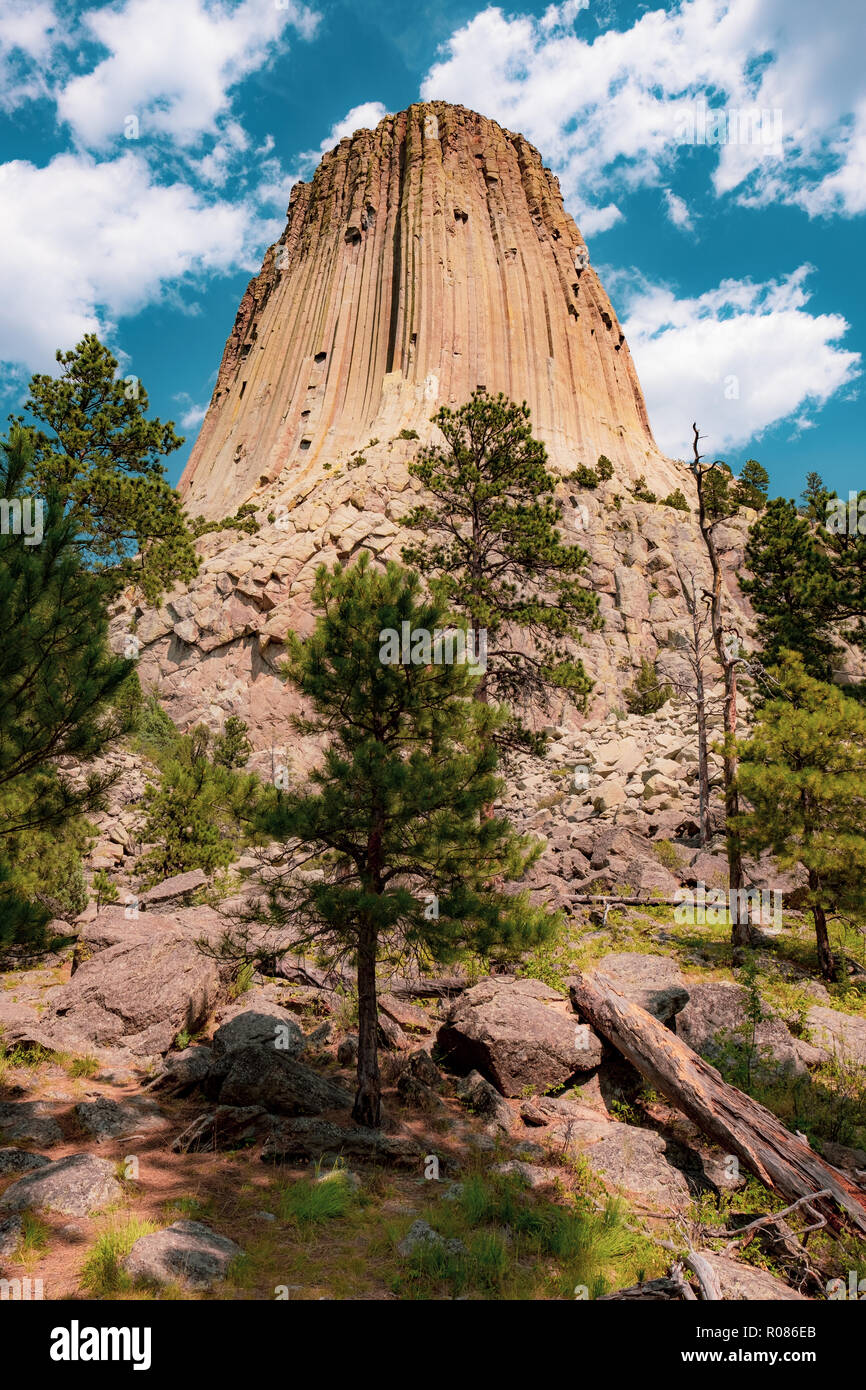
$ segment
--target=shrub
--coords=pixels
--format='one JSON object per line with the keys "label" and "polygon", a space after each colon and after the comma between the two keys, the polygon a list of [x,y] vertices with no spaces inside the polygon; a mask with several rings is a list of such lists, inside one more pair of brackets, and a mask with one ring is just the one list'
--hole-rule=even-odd
{"label": "shrub", "polygon": [[569,476],[569,481],[573,481],[580,487],[590,489],[597,487],[599,479],[598,474],[592,469],[581,464]]}
{"label": "shrub", "polygon": [[655,494],[646,487],[645,475],[639,475],[631,489],[633,497],[637,500],[641,500],[650,503],[656,503],[658,499]]}
{"label": "shrub", "polygon": [[668,683],[662,683],[654,664],[643,657],[638,674],[633,684],[623,692],[628,712],[644,715],[653,713],[660,709],[673,695],[673,687]]}
{"label": "shrub", "polygon": [[663,499],[661,504],[683,512],[690,512],[690,507],[688,501],[680,489],[678,488]]}

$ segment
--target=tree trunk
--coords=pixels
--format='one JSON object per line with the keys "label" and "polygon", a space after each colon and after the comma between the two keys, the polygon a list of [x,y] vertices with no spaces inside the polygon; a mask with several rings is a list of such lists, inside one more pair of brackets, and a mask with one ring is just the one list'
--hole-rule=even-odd
{"label": "tree trunk", "polygon": [[729,871],[729,899],[732,911],[731,939],[735,964],[741,964],[743,949],[754,944],[754,935],[747,911],[745,921],[740,920],[740,894],[743,882],[741,842],[736,822],[739,812],[736,741],[737,719],[737,654],[725,650],[722,602],[723,584],[721,567],[713,535],[713,523],[706,515],[702,477],[715,465],[708,465],[702,471],[698,446],[698,428],[694,424],[694,459],[693,472],[696,480],[699,505],[699,525],[705,541],[713,576],[711,615],[712,634],[718,660],[724,675],[724,726],[723,773],[725,797],[726,840]]}
{"label": "tree trunk", "polygon": [[[815,927],[818,961],[821,974],[823,978],[829,981],[835,981],[837,972],[836,963],[831,947],[827,927],[826,915],[823,906],[816,902],[812,907],[812,911]],[[818,887],[818,875],[814,870],[809,873],[810,888],[814,892]]]}
{"label": "tree trunk", "polygon": [[702,846],[708,844],[711,834],[709,807],[710,795],[706,707],[700,625],[697,615],[696,599],[693,611],[693,621],[695,650],[696,710],[698,741],[699,785],[699,822],[700,842]]}
{"label": "tree trunk", "polygon": [[597,977],[579,975],[570,982],[571,1003],[578,1015],[604,1036],[659,1090],[729,1154],[735,1155],[765,1184],[792,1201],[812,1196],[810,1205],[838,1229],[841,1221],[830,1199],[814,1196],[826,1190],[851,1224],[866,1235],[866,1193],[844,1174],[824,1161],[805,1143],[793,1136],[767,1108],[723,1081],[718,1072],[683,1043],[667,1027]]}
{"label": "tree trunk", "polygon": [[366,923],[360,929],[357,965],[359,1024],[357,1075],[358,1086],[351,1117],[358,1123],[371,1128],[378,1128],[380,1123],[381,1082],[378,1064],[378,1018],[376,976],[376,930]]}

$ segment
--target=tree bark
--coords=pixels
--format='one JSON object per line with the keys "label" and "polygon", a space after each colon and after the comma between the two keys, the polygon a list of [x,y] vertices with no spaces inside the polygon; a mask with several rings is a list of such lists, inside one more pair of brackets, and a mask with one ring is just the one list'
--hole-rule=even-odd
{"label": "tree bark", "polygon": [[699,782],[699,819],[700,841],[702,846],[708,844],[711,834],[709,808],[710,795],[706,706],[700,624],[697,614],[697,601],[695,597],[692,616],[695,651],[695,677],[696,691],[695,696],[698,742]]}
{"label": "tree bark", "polygon": [[[573,1009],[597,1031],[604,1035],[652,1084],[728,1153],[737,1156],[762,1182],[792,1201],[828,1190],[847,1220],[866,1235],[866,1193],[844,1174],[824,1161],[805,1143],[793,1136],[770,1111],[742,1092],[724,1082],[718,1072],[683,1043],[660,1022],[598,978],[580,974],[569,982]],[[816,1198],[810,1205],[838,1229],[841,1222],[837,1211],[827,1198]]]}
{"label": "tree bark", "polygon": [[[812,911],[815,928],[818,962],[822,977],[829,981],[834,981],[836,977],[836,962],[831,947],[827,927],[826,914],[822,905],[816,902],[812,907]],[[818,888],[818,875],[813,869],[809,874],[810,889],[814,891]]]}
{"label": "tree bark", "polygon": [[754,935],[748,913],[744,921],[740,920],[740,892],[743,882],[741,841],[736,822],[739,812],[736,741],[737,721],[737,658],[725,649],[722,602],[723,584],[721,567],[713,535],[713,522],[707,518],[703,488],[703,477],[714,465],[702,466],[698,449],[698,427],[694,424],[694,462],[692,468],[696,481],[699,506],[699,525],[705,541],[713,576],[711,615],[712,634],[718,660],[724,675],[724,728],[723,769],[727,852],[729,871],[729,888],[732,917],[731,939],[735,964],[741,963],[743,949],[754,944]]}
{"label": "tree bark", "polygon": [[381,1083],[378,1063],[378,1017],[376,975],[376,930],[367,924],[362,924],[359,935],[357,974],[359,1025],[357,1076],[358,1085],[351,1117],[358,1123],[371,1128],[379,1128],[380,1122]]}

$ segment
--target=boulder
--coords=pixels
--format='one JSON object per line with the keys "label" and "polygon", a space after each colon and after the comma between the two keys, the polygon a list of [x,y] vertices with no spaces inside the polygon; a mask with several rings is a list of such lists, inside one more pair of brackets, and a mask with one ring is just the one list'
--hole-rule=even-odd
{"label": "boulder", "polygon": [[629,861],[624,870],[622,879],[633,891],[634,895],[649,898],[673,898],[680,887],[680,880],[655,858],[644,853],[641,857]]}
{"label": "boulder", "polygon": [[145,1097],[133,1096],[120,1100],[100,1095],[97,1099],[78,1103],[74,1109],[75,1116],[81,1129],[100,1143],[110,1139],[133,1136],[138,1137],[144,1133],[165,1127],[167,1123],[165,1117],[155,1102]]}
{"label": "boulder", "polygon": [[320,1158],[324,1154],[335,1154],[358,1161],[366,1161],[421,1171],[425,1152],[414,1140],[394,1137],[383,1132],[358,1126],[342,1126],[317,1118],[297,1118],[277,1121],[265,1141],[261,1154],[262,1162],[278,1163]]}
{"label": "boulder", "polygon": [[275,1048],[294,1056],[301,1053],[305,1046],[304,1035],[293,1015],[287,1010],[256,991],[243,995],[240,1001],[221,1010],[217,1016],[219,1025],[212,1038],[213,1056],[217,1058],[249,1045]]}
{"label": "boulder", "polygon": [[808,1012],[807,1023],[811,1033],[813,1044],[829,1056],[836,1053],[860,1065],[866,1065],[866,1019],[822,1006],[814,1006]]}
{"label": "boulder", "polygon": [[57,1118],[61,1108],[56,1102],[44,1101],[14,1101],[0,1104],[0,1138],[8,1141],[32,1143],[46,1148],[63,1141],[63,1132]]}
{"label": "boulder", "polygon": [[594,793],[593,802],[595,809],[600,813],[604,813],[624,804],[627,798],[625,781],[619,777],[612,775],[606,779]]}
{"label": "boulder", "polygon": [[676,962],[670,957],[629,952],[608,954],[601,960],[591,973],[600,975],[620,993],[661,1021],[666,1023],[687,1005],[689,994]]}
{"label": "boulder", "polygon": [[507,1133],[511,1129],[514,1119],[514,1115],[510,1107],[498,1090],[477,1071],[473,1071],[457,1085],[457,1093],[466,1105],[477,1115],[486,1121],[490,1128]]}
{"label": "boulder", "polygon": [[392,994],[386,993],[379,997],[378,1004],[379,1012],[386,1015],[402,1029],[411,1032],[430,1032],[434,1025],[434,1021],[426,1011],[417,1006],[403,1000]]}
{"label": "boulder", "polygon": [[398,1078],[396,1089],[402,1103],[412,1109],[425,1111],[431,1113],[442,1109],[442,1102],[435,1089],[420,1080],[409,1071],[403,1071]]}
{"label": "boulder", "polygon": [[55,1210],[70,1216],[85,1216],[94,1211],[99,1211],[120,1197],[123,1190],[115,1175],[115,1164],[89,1154],[73,1154],[50,1163],[22,1176],[8,1187],[0,1200],[0,1208],[17,1212],[27,1210]]}
{"label": "boulder", "polygon": [[535,1189],[554,1185],[561,1176],[560,1171],[555,1168],[540,1166],[519,1160],[510,1160],[496,1166],[494,1170],[497,1174],[508,1177],[514,1177],[530,1188]]}
{"label": "boulder", "polygon": [[466,1254],[466,1248],[463,1242],[457,1238],[445,1239],[425,1222],[417,1219],[410,1228],[407,1234],[397,1245],[397,1252],[405,1258],[410,1256],[420,1249],[437,1251],[444,1255],[459,1256]]}
{"label": "boulder", "polygon": [[24,1223],[19,1216],[16,1215],[0,1220],[0,1257],[9,1257],[15,1252],[24,1235]]}
{"label": "boulder", "polygon": [[718,889],[727,889],[729,881],[729,868],[727,858],[720,854],[713,854],[702,848],[694,856],[689,867],[684,873],[684,881],[692,886],[702,882],[707,888]]}
{"label": "boulder", "polygon": [[562,994],[537,980],[490,977],[468,990],[451,1008],[438,1034],[439,1048],[451,1067],[462,1073],[476,1068],[506,1096],[518,1096],[529,1086],[540,1092],[565,1084],[574,1073],[592,1070],[600,1063],[602,1052],[600,1040],[588,1027],[578,1025]]}
{"label": "boulder", "polygon": [[140,901],[148,907],[186,900],[194,893],[207,885],[208,877],[200,868],[173,876],[147,890],[141,897]]}
{"label": "boulder", "polygon": [[[711,1062],[719,1058],[722,1050],[732,1042],[747,1046],[746,1034],[737,1030],[749,1029],[748,1043],[752,1041],[746,1013],[747,993],[740,985],[721,981],[710,981],[689,985],[689,1002],[676,1019],[676,1034],[692,1049]],[[793,1075],[806,1075],[807,1065],[821,1061],[821,1051],[792,1036],[781,1019],[771,1018],[757,1024],[754,1036],[755,1055],[758,1062],[770,1060],[776,1067]]]}
{"label": "boulder", "polygon": [[692,1199],[685,1175],[666,1158],[667,1146],[665,1139],[655,1131],[611,1121],[606,1122],[595,1119],[590,1121],[574,1120],[558,1127],[558,1134],[564,1139],[567,1153],[583,1155],[587,1162],[602,1178],[606,1187],[614,1187],[641,1198],[657,1207],[684,1209]]}
{"label": "boulder", "polygon": [[225,1105],[196,1117],[172,1142],[172,1151],[176,1153],[199,1152],[211,1152],[244,1147],[255,1142],[269,1133],[274,1121],[261,1106],[238,1107]]}
{"label": "boulder", "polygon": [[0,1148],[0,1178],[22,1173],[47,1166],[52,1160],[42,1155],[27,1150],[11,1147],[6,1148]]}
{"label": "boulder", "polygon": [[47,995],[51,1010],[42,1021],[50,1034],[55,1022],[100,1046],[123,1046],[138,1055],[166,1053],[181,1030],[191,1034],[201,1027],[222,998],[224,986],[216,963],[198,950],[191,938],[168,931],[115,944],[83,962],[70,981]]}
{"label": "boulder", "polygon": [[242,1255],[243,1251],[236,1243],[196,1221],[180,1220],[160,1232],[140,1237],[133,1245],[124,1262],[124,1269],[132,1278],[160,1284],[178,1283],[190,1291],[205,1291],[224,1278],[233,1260]]}
{"label": "boulder", "polygon": [[270,1113],[290,1116],[315,1115],[330,1109],[348,1109],[352,1103],[352,1096],[340,1085],[325,1078],[290,1054],[270,1046],[248,1045],[234,1050],[216,1062],[207,1079],[204,1089],[209,1098],[231,1106],[261,1106]]}
{"label": "boulder", "polygon": [[435,1089],[441,1086],[443,1078],[439,1069],[429,1053],[423,1049],[419,1049],[410,1054],[407,1060],[411,1074],[424,1084]]}
{"label": "boulder", "polygon": [[166,1055],[162,1068],[147,1084],[145,1089],[180,1096],[187,1095],[203,1084],[212,1064],[213,1056],[212,1048],[205,1046],[191,1046],[178,1052],[171,1052]]}

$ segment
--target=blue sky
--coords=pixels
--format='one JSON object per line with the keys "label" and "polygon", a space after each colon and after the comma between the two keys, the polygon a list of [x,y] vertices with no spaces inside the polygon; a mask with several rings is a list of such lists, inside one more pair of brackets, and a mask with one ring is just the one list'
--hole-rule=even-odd
{"label": "blue sky", "polygon": [[818,26],[814,0],[692,0],[652,5],[600,0],[506,6],[405,0],[120,0],[110,5],[62,0],[0,0],[0,402],[7,412],[20,406],[30,371],[52,369],[54,350],[97,330],[148,390],[153,413],[176,419],[188,442],[167,464],[175,480],[195,438],[241,293],[283,225],[290,188],[339,137],[422,98],[458,101],[526,134],[554,170],[627,332],[661,448],[683,457],[692,417],[700,421],[708,453],[738,466],[755,456],[769,469],[773,491],[795,496],[812,468],[841,492],[863,486],[866,287],[862,266],[866,209],[866,78],[862,0],[822,0]]}

